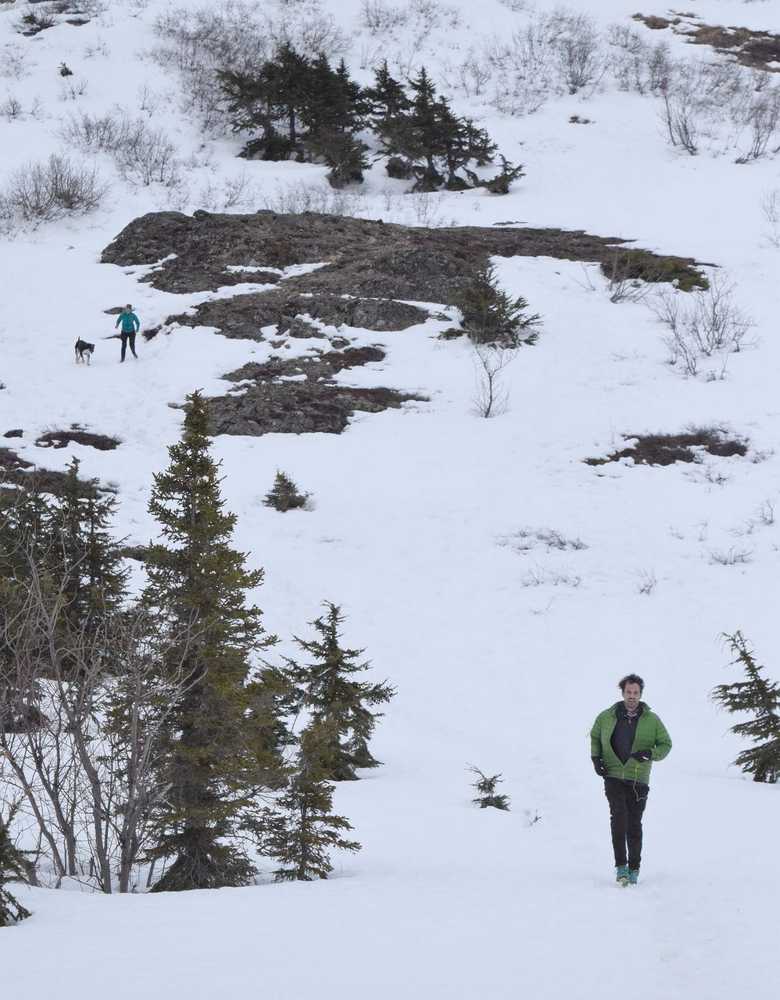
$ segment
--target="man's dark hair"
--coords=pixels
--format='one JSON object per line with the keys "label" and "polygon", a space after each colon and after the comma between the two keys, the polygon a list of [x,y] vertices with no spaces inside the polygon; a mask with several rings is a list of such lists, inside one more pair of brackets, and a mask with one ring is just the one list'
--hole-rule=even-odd
{"label": "man's dark hair", "polygon": [[640,695],[643,691],[644,687],[644,681],[638,674],[631,674],[627,675],[620,680],[619,685],[621,692],[624,692],[627,684],[638,684],[640,688]]}

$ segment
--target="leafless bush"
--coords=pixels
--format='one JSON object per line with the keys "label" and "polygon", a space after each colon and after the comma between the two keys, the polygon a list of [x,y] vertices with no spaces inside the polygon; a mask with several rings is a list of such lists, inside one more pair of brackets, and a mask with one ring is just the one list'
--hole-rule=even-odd
{"label": "leafless bush", "polygon": [[773,189],[765,194],[761,204],[762,212],[767,225],[765,233],[765,237],[770,244],[776,248],[780,248],[780,189]]}
{"label": "leafless bush", "polygon": [[517,356],[518,348],[498,347],[487,345],[475,345],[474,349],[477,385],[473,402],[476,413],[483,418],[491,418],[505,413],[509,407],[509,390],[501,384],[501,374]]}
{"label": "leafless bush", "polygon": [[548,552],[553,551],[579,551],[587,549],[587,545],[579,538],[568,538],[557,531],[549,529],[522,529],[504,539],[504,543],[520,553],[526,554],[543,545]]}
{"label": "leafless bush", "polygon": [[491,69],[493,83],[492,105],[499,111],[509,114],[530,114],[541,108],[546,101],[562,91],[560,80],[556,72],[546,19],[536,19],[521,29],[517,29],[507,38],[497,36],[486,46],[483,62]]}
{"label": "leafless bush", "polygon": [[596,85],[604,74],[606,66],[601,36],[594,19],[588,14],[559,10],[551,15],[548,28],[551,38],[551,44],[561,79],[571,95]]}
{"label": "leafless bush", "polygon": [[0,197],[4,214],[15,217],[26,223],[51,221],[67,214],[79,214],[91,211],[98,207],[107,190],[94,168],[76,165],[65,156],[51,155],[46,163],[31,163],[12,174],[8,186]]}
{"label": "leafless bush", "polygon": [[582,580],[581,576],[563,571],[548,570],[540,567],[535,567],[524,576],[521,581],[521,586],[525,587],[556,586],[564,586],[574,588],[580,587]]}
{"label": "leafless bush", "polygon": [[76,101],[87,93],[88,83],[86,79],[82,78],[74,78],[62,83],[60,89],[60,99],[64,101]]}
{"label": "leafless bush", "polygon": [[23,116],[23,110],[21,102],[15,95],[9,94],[0,105],[0,116],[9,122],[19,119]]}
{"label": "leafless bush", "polygon": [[176,154],[176,148],[163,129],[151,129],[140,119],[135,125],[132,142],[116,150],[115,155],[117,165],[124,179],[145,186],[156,183],[168,186],[175,183],[180,173],[180,164]]}
{"label": "leafless bush", "polygon": [[60,134],[64,141],[84,152],[112,152],[128,143],[132,134],[131,122],[123,111],[95,115],[85,112],[69,116],[61,128]]}
{"label": "leafless bush", "polygon": [[321,214],[359,217],[364,207],[365,196],[358,192],[331,189],[329,185],[318,185],[298,183],[278,185],[273,193],[265,193],[259,207],[282,214],[299,214],[306,212]]}
{"label": "leafless bush", "polygon": [[408,8],[393,5],[382,0],[362,0],[360,20],[361,25],[372,35],[385,35],[397,29],[405,26],[408,22],[409,12]]}
{"label": "leafless bush", "polygon": [[176,147],[168,138],[164,130],[151,128],[144,119],[132,119],[122,110],[101,115],[79,114],[67,119],[60,133],[64,140],[85,152],[106,152],[112,155],[123,178],[132,183],[148,186],[154,183],[173,185],[179,177],[180,163],[176,155]]}
{"label": "leafless bush", "polygon": [[770,500],[764,500],[757,510],[757,516],[760,522],[765,526],[772,526],[775,522],[775,504]]}
{"label": "leafless bush", "polygon": [[653,570],[642,570],[637,574],[638,578],[636,588],[638,594],[646,596],[650,596],[654,591],[657,585],[657,578]]}
{"label": "leafless bush", "polygon": [[635,302],[643,301],[648,295],[652,287],[650,283],[632,276],[631,271],[632,257],[626,253],[616,249],[613,253],[608,272],[608,286],[609,298],[612,303],[618,303],[626,301]]}
{"label": "leafless bush", "polygon": [[753,91],[745,109],[743,121],[749,136],[746,148],[737,158],[736,162],[742,164],[762,158],[769,150],[770,144],[777,139],[778,127],[780,123],[780,88],[766,88],[758,94]]}
{"label": "leafless bush", "polygon": [[619,89],[644,94],[659,94],[669,78],[671,71],[671,62],[668,43],[663,40],[650,45],[634,28],[620,24],[610,26],[607,37],[611,49],[609,61],[610,69]]}
{"label": "leafless bush", "polygon": [[714,550],[710,552],[710,562],[713,564],[728,566],[746,564],[752,561],[752,551],[745,549],[736,549],[732,547],[726,551],[720,550]]}
{"label": "leafless bush", "polygon": [[20,587],[20,600],[0,611],[0,630],[4,654],[0,662],[0,689],[3,695],[0,717],[0,752],[5,765],[3,778],[19,794],[29,818],[33,821],[57,882],[66,877],[84,878],[104,892],[131,890],[133,871],[146,845],[150,814],[168,792],[155,770],[165,722],[189,686],[183,654],[164,681],[158,665],[161,649],[155,629],[144,613],[108,617],[77,633],[64,624],[67,603],[60,592],[50,593],[30,558],[29,576]]}
{"label": "leafless bush", "polygon": [[7,44],[0,52],[0,77],[11,78],[19,80],[29,73],[27,50],[20,45],[16,44]]}
{"label": "leafless bush", "polygon": [[707,289],[688,293],[675,292],[669,289],[657,293],[650,304],[656,315],[671,331],[664,339],[670,353],[669,362],[673,365],[678,365],[691,377],[698,373],[702,360],[720,355],[725,371],[725,357],[741,349],[754,322],[736,303],[733,284],[715,273]]}

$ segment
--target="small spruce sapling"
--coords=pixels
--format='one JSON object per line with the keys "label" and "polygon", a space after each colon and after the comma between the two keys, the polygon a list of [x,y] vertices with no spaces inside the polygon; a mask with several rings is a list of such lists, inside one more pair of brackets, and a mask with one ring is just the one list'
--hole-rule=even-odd
{"label": "small spruce sapling", "polygon": [[737,631],[732,635],[723,636],[730,650],[736,656],[731,665],[742,665],[748,680],[715,686],[712,695],[713,700],[729,712],[752,713],[754,718],[731,727],[731,733],[751,738],[755,745],[739,753],[734,762],[746,773],[753,774],[753,780],[759,782],[776,783],[780,777],[780,686],[761,675],[764,668],[756,663],[754,654],[741,632]]}
{"label": "small spruce sapling", "polygon": [[476,790],[477,796],[471,800],[475,805],[479,805],[482,809],[490,807],[509,812],[509,797],[505,794],[496,792],[497,784],[501,783],[502,779],[501,773],[491,776],[486,775],[478,768],[470,765],[469,770],[476,775],[476,779],[471,786]]}
{"label": "small spruce sapling", "polygon": [[307,641],[295,637],[294,642],[313,659],[311,663],[302,665],[291,659],[286,660],[288,675],[299,690],[299,703],[309,711],[314,722],[326,726],[331,743],[328,765],[328,778],[336,781],[357,779],[356,769],[377,767],[381,763],[372,756],[367,747],[380,714],[371,710],[374,706],[388,702],[396,692],[392,686],[384,682],[374,683],[354,679],[356,675],[368,669],[368,662],[358,662],[364,650],[342,647],[340,627],[344,620],[339,607],[325,601],[326,614],[311,622],[319,638]]}
{"label": "small spruce sapling", "polygon": [[508,347],[516,347],[526,344],[533,344],[538,338],[537,330],[542,320],[538,314],[528,314],[528,302],[522,297],[513,298],[500,289],[493,264],[487,264],[478,270],[470,282],[462,291],[458,305],[464,317],[464,327],[470,338],[475,344],[497,344]]}
{"label": "small spruce sapling", "polygon": [[32,915],[6,887],[9,881],[28,881],[28,868],[24,853],[17,848],[11,839],[9,831],[18,807],[18,803],[11,807],[9,814],[6,818],[0,817],[0,928],[16,923]]}
{"label": "small spruce sapling", "polygon": [[281,512],[286,512],[290,510],[304,508],[310,497],[310,493],[300,493],[295,483],[283,472],[277,471],[272,489],[266,495],[263,504]]}
{"label": "small spruce sapling", "polygon": [[277,809],[267,811],[261,844],[262,852],[278,861],[282,866],[274,871],[276,881],[293,880],[308,881],[327,878],[333,868],[329,852],[334,849],[356,852],[362,845],[343,836],[353,828],[346,818],[333,813],[333,786],[328,782],[334,734],[327,725],[314,722],[302,732],[297,759],[286,789],[277,802]]}

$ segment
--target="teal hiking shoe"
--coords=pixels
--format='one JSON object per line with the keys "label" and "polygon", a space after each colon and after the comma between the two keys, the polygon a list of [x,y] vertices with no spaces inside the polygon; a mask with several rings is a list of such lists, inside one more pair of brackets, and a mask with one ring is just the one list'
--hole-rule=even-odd
{"label": "teal hiking shoe", "polygon": [[630,871],[627,865],[616,866],[615,873],[616,871],[616,882],[620,885],[625,886],[629,884]]}
{"label": "teal hiking shoe", "polygon": [[633,885],[637,885],[639,876],[639,869],[629,869],[628,874],[628,884]]}

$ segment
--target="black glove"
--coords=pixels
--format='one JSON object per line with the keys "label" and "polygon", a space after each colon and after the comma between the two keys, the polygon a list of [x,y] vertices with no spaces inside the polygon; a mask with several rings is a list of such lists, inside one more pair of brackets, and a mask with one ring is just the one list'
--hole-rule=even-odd
{"label": "black glove", "polygon": [[643,750],[641,751],[637,751],[631,754],[630,757],[636,760],[642,762],[650,761],[652,758],[652,750]]}
{"label": "black glove", "polygon": [[592,760],[595,772],[598,776],[605,777],[607,774],[607,769],[605,764],[603,760],[599,757],[592,757]]}

